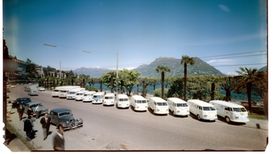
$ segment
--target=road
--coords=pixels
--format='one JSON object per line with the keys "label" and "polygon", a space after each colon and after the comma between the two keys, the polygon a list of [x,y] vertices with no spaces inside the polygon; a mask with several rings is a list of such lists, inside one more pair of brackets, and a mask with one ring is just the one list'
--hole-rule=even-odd
{"label": "road", "polygon": [[[247,127],[243,125],[232,125],[219,120],[215,122],[209,122],[199,121],[192,117],[175,117],[171,115],[162,116],[153,114],[149,111],[145,112],[136,112],[131,109],[118,109],[114,106],[108,107],[101,105],[94,105],[90,103],[84,103],[66,99],[52,98],[49,90],[43,92],[39,92],[39,96],[32,96],[31,100],[40,102],[50,109],[57,107],[66,107],[71,109],[75,117],[83,118],[84,122],[83,127],[65,132],[66,146],[66,150],[265,150],[268,131],[264,129],[259,129]],[[48,141],[43,141],[40,135],[35,139],[32,144],[39,145],[37,149],[42,150],[52,149],[52,145],[51,141],[53,135],[50,135]],[[12,88],[9,95],[11,99],[28,96],[22,85]],[[35,127],[40,131],[39,120],[36,120]],[[53,125],[50,130],[55,131],[55,127]]]}

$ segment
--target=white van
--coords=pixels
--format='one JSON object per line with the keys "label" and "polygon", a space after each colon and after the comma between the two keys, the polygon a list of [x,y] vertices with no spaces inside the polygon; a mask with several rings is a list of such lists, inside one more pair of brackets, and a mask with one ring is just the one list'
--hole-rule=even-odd
{"label": "white van", "polygon": [[204,119],[203,120],[215,121],[217,118],[217,111],[214,107],[213,105],[203,101],[196,99],[192,99],[187,101],[190,106],[190,111],[193,115],[197,116],[198,120]]}
{"label": "white van", "polygon": [[227,123],[234,122],[243,123],[247,123],[249,121],[248,117],[248,113],[245,107],[241,106],[241,105],[230,102],[223,101],[219,100],[213,100],[208,103],[211,103],[217,110],[217,114],[225,119]]}
{"label": "white van", "polygon": [[146,111],[148,107],[147,98],[146,100],[143,96],[137,95],[133,95],[131,98],[131,106],[132,106],[134,110],[139,111]]}
{"label": "white van", "polygon": [[103,102],[104,92],[98,92],[93,95],[93,99],[92,103],[95,104],[102,104]]}
{"label": "white van", "polygon": [[59,97],[59,92],[61,88],[62,87],[55,87],[54,91],[51,93],[51,96],[54,97]]}
{"label": "white van", "polygon": [[184,116],[188,116],[189,114],[189,107],[187,103],[187,102],[184,101],[184,100],[174,97],[170,97],[172,98],[168,98],[167,101],[169,106],[169,110],[175,115]]}
{"label": "white van", "polygon": [[151,97],[149,100],[149,108],[156,114],[168,114],[169,112],[169,108],[166,100],[163,99],[159,97]]}
{"label": "white van", "polygon": [[104,105],[114,105],[115,97],[114,93],[106,93],[104,97],[103,104]]}
{"label": "white van", "polygon": [[93,91],[86,91],[83,96],[83,100],[81,100],[85,103],[86,102],[92,102],[93,100],[93,95],[97,92]]}
{"label": "white van", "polygon": [[118,108],[129,108],[130,105],[128,96],[124,94],[118,94],[116,98],[116,104]]}
{"label": "white van", "polygon": [[78,101],[82,101],[83,99],[84,93],[87,91],[80,91],[76,92],[75,100]]}
{"label": "white van", "polygon": [[76,93],[80,91],[84,90],[84,88],[76,88],[68,90],[66,97],[66,99],[70,100],[74,100],[76,96]]}
{"label": "white van", "polygon": [[38,89],[35,87],[30,87],[30,90],[28,94],[31,96],[38,96]]}

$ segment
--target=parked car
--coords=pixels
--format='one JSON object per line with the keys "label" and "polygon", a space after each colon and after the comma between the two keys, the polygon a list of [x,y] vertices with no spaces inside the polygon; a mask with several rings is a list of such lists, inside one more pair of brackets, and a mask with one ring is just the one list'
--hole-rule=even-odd
{"label": "parked car", "polygon": [[28,94],[31,96],[38,96],[38,89],[36,88],[30,88],[30,90]]}
{"label": "parked car", "polygon": [[48,113],[48,108],[47,108],[40,103],[38,102],[31,102],[27,104],[26,103],[25,109],[26,110],[24,110],[27,115],[28,113],[28,112],[37,118],[41,117],[40,116],[45,114]]}
{"label": "parked car", "polygon": [[31,100],[31,99],[27,97],[23,97],[21,98],[17,98],[12,104],[12,108],[16,108],[18,105],[22,105],[25,106],[25,104],[26,104],[32,101]]}
{"label": "parked car", "polygon": [[149,104],[149,108],[153,111],[154,114],[167,114],[165,115],[169,114],[169,107],[167,101],[159,97],[151,97],[148,104]]}
{"label": "parked car", "polygon": [[172,115],[184,116],[188,116],[189,114],[189,107],[187,103],[188,102],[186,102],[183,100],[175,97],[171,97],[167,99],[168,104],[169,106],[169,110],[174,114]]}
{"label": "parked car", "polygon": [[83,121],[80,117],[79,119],[74,118],[74,117],[70,109],[64,108],[55,108],[50,111],[49,115],[51,118],[51,123],[57,126],[59,124],[63,126],[64,130],[74,129],[75,128],[83,126]]}
{"label": "parked car", "polygon": [[131,98],[131,105],[135,111],[146,111],[148,107],[148,100],[143,97],[144,96],[138,95],[133,95]]}
{"label": "parked car", "polygon": [[248,112],[247,112],[246,108],[241,105],[233,103],[234,102],[228,102],[220,100],[213,100],[209,102],[210,104],[214,105],[214,106],[217,110],[217,115],[225,119],[227,123],[234,122],[241,123],[245,123],[249,122],[248,116]]}
{"label": "parked car", "polygon": [[45,91],[45,88],[43,87],[38,87],[38,90],[41,91]]}
{"label": "parked car", "polygon": [[213,105],[208,103],[201,100],[196,99],[192,99],[187,101],[190,106],[190,113],[191,113],[196,116],[198,120],[203,120],[216,121],[217,117],[217,111]]}
{"label": "parked car", "polygon": [[129,98],[127,95],[123,94],[118,94],[116,98],[116,104],[117,108],[129,108],[130,105]]}

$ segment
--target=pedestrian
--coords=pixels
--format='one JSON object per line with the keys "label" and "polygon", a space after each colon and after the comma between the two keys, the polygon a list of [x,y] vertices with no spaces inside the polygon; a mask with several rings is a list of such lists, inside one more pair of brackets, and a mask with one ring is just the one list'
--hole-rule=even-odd
{"label": "pedestrian", "polygon": [[27,116],[29,117],[24,121],[24,131],[26,132],[26,136],[28,140],[29,140],[33,139],[35,135],[34,136],[33,125],[31,118],[31,115]]}
{"label": "pedestrian", "polygon": [[65,146],[64,131],[63,126],[59,124],[57,127],[57,131],[53,138],[53,147],[54,151],[63,151],[65,150]]}
{"label": "pedestrian", "polygon": [[51,119],[48,115],[48,114],[47,112],[43,118],[42,116],[42,120],[41,118],[40,122],[42,126],[44,139],[45,140],[49,134],[50,125],[51,123]]}
{"label": "pedestrian", "polygon": [[20,122],[21,121],[23,116],[24,110],[24,109],[23,105],[19,104],[17,106],[17,110],[19,117]]}

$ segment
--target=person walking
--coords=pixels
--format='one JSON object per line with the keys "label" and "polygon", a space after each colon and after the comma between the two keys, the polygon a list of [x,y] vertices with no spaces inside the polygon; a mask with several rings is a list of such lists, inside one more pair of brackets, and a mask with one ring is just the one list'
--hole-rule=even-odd
{"label": "person walking", "polygon": [[20,122],[21,121],[23,117],[24,109],[23,105],[22,104],[18,104],[17,109],[17,110],[19,117]]}
{"label": "person walking", "polygon": [[53,147],[54,151],[64,151],[65,149],[65,143],[64,134],[64,130],[62,125],[58,125],[57,127],[57,131],[53,138]]}
{"label": "person walking", "polygon": [[42,120],[41,118],[40,122],[42,126],[44,139],[45,141],[48,135],[49,135],[49,131],[51,122],[51,118],[47,115],[49,114],[47,112],[43,118],[42,116]]}
{"label": "person walking", "polygon": [[26,136],[28,140],[32,140],[34,137],[33,125],[32,122],[30,114],[28,117],[24,122],[24,131],[26,132]]}

